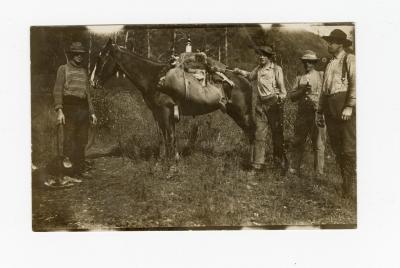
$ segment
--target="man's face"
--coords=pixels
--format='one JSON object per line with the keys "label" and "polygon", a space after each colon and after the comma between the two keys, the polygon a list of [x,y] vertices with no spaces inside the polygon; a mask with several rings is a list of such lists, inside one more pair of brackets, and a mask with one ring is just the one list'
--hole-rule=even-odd
{"label": "man's face", "polygon": [[343,46],[342,44],[338,44],[337,42],[333,41],[328,41],[328,52],[333,55],[339,52]]}
{"label": "man's face", "polygon": [[270,61],[268,57],[266,55],[260,54],[259,57],[259,63],[261,66],[265,66],[266,65],[269,63],[270,63]]}
{"label": "man's face", "polygon": [[84,53],[80,53],[76,52],[72,54],[72,59],[77,65],[81,65],[83,61],[84,55]]}
{"label": "man's face", "polygon": [[303,61],[303,65],[306,72],[309,72],[315,69],[315,63],[316,62],[312,61],[303,60],[302,63]]}

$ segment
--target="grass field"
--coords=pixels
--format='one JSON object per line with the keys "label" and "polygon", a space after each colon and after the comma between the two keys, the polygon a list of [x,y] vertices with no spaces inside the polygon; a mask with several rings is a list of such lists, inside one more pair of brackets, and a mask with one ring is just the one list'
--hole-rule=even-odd
{"label": "grass field", "polygon": [[[345,225],[354,227],[356,223],[356,202],[342,199],[339,192],[341,179],[330,151],[326,155],[326,176],[318,181],[311,176],[312,159],[310,150],[306,154],[304,166],[305,175],[302,179],[292,175],[282,176],[268,164],[266,171],[254,175],[245,169],[244,165],[249,159],[247,142],[241,131],[229,117],[219,112],[210,115],[193,118],[184,118],[178,125],[179,146],[183,157],[176,167],[175,175],[170,178],[170,165],[161,161],[156,157],[158,144],[157,130],[149,111],[145,106],[139,94],[121,93],[97,98],[96,106],[103,108],[99,112],[100,122],[95,144],[89,153],[96,153],[116,144],[120,149],[118,155],[93,158],[94,165],[90,172],[92,178],[70,188],[56,189],[43,187],[44,176],[34,174],[32,185],[33,215],[32,224],[35,231],[63,230],[169,228],[228,228],[294,225]],[[38,103],[33,100],[32,138],[33,162],[42,168],[55,153],[54,138],[54,114],[51,110],[51,106]],[[293,104],[288,104],[286,109],[285,136],[289,140],[292,134],[295,109]],[[196,144],[189,148],[187,145],[190,138],[193,124],[197,124],[199,128]],[[38,131],[44,134],[37,135]]]}
{"label": "grass field", "polygon": [[254,176],[241,168],[242,158],[235,152],[226,152],[211,156],[202,152],[196,152],[184,158],[178,165],[178,171],[174,177],[167,179],[168,166],[151,159],[144,161],[136,161],[121,157],[101,157],[94,160],[94,169],[90,171],[92,177],[73,187],[64,189],[51,189],[39,187],[33,189],[33,230],[97,229],[124,228],[187,227],[226,227],[282,225],[356,224],[354,204],[341,198],[338,191],[340,182],[335,174],[329,171],[334,170],[334,163],[327,161],[328,172],[326,178],[317,181],[311,178],[300,178],[293,176],[280,176],[273,168]]}

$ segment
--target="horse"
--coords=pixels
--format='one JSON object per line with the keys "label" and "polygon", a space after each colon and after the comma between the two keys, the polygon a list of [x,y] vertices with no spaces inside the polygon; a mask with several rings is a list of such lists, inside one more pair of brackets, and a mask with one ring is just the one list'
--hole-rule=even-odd
{"label": "horse", "polygon": [[[174,117],[174,106],[176,103],[173,96],[166,94],[167,90],[160,90],[159,86],[160,78],[166,74],[166,79],[171,68],[169,64],[157,62],[141,56],[123,47],[116,45],[110,38],[98,55],[95,66],[92,72],[92,82],[95,88],[101,88],[108,79],[118,71],[123,72],[126,76],[141,93],[146,104],[151,111],[154,118],[162,134],[160,146],[160,157],[174,157],[178,160],[179,156],[176,140],[176,121]],[[248,80],[231,72],[226,72],[226,76],[234,82],[233,88],[228,83],[224,83],[223,87],[231,101],[226,106],[226,112],[244,132],[248,138],[252,149],[253,148],[255,127],[252,114],[254,113],[252,88]],[[213,112],[219,108],[217,106],[201,107],[197,104],[193,105],[190,100],[181,100],[179,104],[183,104],[180,110],[182,116],[188,115],[195,116]],[[197,110],[192,108],[197,106]]]}

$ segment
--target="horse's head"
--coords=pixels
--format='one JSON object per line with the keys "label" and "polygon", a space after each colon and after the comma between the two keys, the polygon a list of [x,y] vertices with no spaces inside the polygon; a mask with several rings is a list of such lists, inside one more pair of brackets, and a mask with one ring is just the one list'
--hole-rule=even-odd
{"label": "horse's head", "polygon": [[97,58],[95,67],[94,67],[91,81],[94,86],[100,89],[104,84],[111,76],[115,74],[118,68],[117,62],[113,56],[114,44],[110,38],[106,44],[100,52]]}

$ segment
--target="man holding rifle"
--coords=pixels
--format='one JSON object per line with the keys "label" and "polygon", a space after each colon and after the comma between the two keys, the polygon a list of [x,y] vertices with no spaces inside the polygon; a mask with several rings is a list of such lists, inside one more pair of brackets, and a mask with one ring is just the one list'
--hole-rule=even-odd
{"label": "man holding rifle", "polygon": [[85,147],[88,141],[89,122],[96,125],[97,119],[94,113],[90,91],[90,84],[87,72],[83,65],[84,56],[87,51],[80,42],[73,42],[68,52],[69,56],[69,60],[66,65],[61,65],[58,70],[53,92],[55,109],[57,114],[57,124],[64,127],[64,140],[62,145],[65,159],[64,162],[72,163],[72,170],[68,175],[73,177],[64,176],[64,181],[58,182],[62,184],[66,182],[66,178],[70,182],[76,183],[82,181],[74,176],[80,177],[84,171],[85,167]]}

